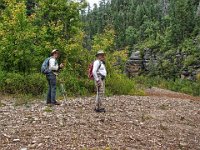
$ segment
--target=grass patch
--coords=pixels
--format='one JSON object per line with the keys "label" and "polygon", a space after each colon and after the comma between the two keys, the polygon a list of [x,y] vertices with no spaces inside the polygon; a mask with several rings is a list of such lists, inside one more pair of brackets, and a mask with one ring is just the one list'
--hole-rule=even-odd
{"label": "grass patch", "polygon": [[160,125],[160,129],[163,131],[167,131],[168,129],[165,125],[161,124]]}
{"label": "grass patch", "polygon": [[15,99],[14,104],[16,106],[18,106],[27,105],[34,101],[33,96],[29,94],[30,95],[24,95],[20,94],[22,95],[18,95],[14,97],[14,101]]}
{"label": "grass patch", "polygon": [[154,118],[150,115],[146,114],[142,114],[142,119],[141,117],[142,121],[143,122],[144,122],[148,120],[152,119]]}
{"label": "grass patch", "polygon": [[136,85],[135,81],[131,79],[130,80],[127,76],[120,74],[114,73],[116,74],[112,74],[112,76],[109,76],[106,81],[106,85],[107,89],[111,96],[112,95],[145,95],[145,93],[143,89],[142,88],[138,88]]}
{"label": "grass patch", "polygon": [[54,111],[53,110],[52,107],[48,106],[46,108],[45,106],[44,112],[50,113]]}
{"label": "grass patch", "polygon": [[179,79],[173,80],[169,79],[169,80],[164,79],[160,77],[155,77],[141,76],[133,79],[134,80],[136,84],[141,85],[141,87],[149,88],[154,86],[157,87],[165,89],[168,89],[177,92],[179,92],[195,96],[200,96],[200,81],[192,81]]}
{"label": "grass patch", "polygon": [[6,105],[0,101],[0,107],[4,107]]}
{"label": "grass patch", "polygon": [[162,104],[162,105],[158,107],[162,110],[168,110],[169,109],[169,105],[165,104]]}

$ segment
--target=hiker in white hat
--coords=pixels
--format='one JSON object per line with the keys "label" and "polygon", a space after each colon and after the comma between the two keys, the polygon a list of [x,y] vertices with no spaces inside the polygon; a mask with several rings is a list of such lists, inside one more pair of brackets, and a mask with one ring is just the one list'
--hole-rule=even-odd
{"label": "hiker in white hat", "polygon": [[[58,50],[57,49],[53,49],[51,53],[51,57],[47,58],[45,62],[43,64],[44,69],[42,70],[48,70],[43,72],[45,74],[46,74],[47,79],[49,87],[48,91],[47,100],[47,104],[58,105],[59,105],[61,104],[56,101],[56,80],[59,70],[65,66],[61,63],[60,66],[57,61],[57,60],[60,56],[60,54]],[[45,66],[49,68],[45,69]]]}
{"label": "hiker in white hat", "polygon": [[103,50],[99,50],[101,51],[98,51],[96,55],[96,59],[93,64],[93,68],[92,72],[94,79],[97,90],[96,100],[95,111],[98,112],[105,112],[105,108],[102,107],[102,102],[105,98],[105,80],[107,73],[105,65],[105,52]]}

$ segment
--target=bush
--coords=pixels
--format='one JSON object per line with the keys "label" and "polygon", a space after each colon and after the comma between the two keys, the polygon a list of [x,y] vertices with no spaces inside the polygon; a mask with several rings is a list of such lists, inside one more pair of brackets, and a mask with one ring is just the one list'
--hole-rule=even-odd
{"label": "bush", "polygon": [[3,78],[3,80],[1,82],[1,90],[5,93],[14,94],[19,93],[23,93],[24,85],[24,78],[21,74],[13,73],[7,73]]}
{"label": "bush", "polygon": [[[144,77],[142,76],[131,79],[128,78],[124,75],[118,73],[114,71],[107,77],[106,84],[106,96],[115,95],[145,95],[143,88],[155,86],[158,87],[171,90],[176,92],[180,92],[196,96],[200,96],[200,81],[195,82],[186,80],[176,79],[175,81],[171,80],[167,80],[159,77],[147,77],[149,76]],[[0,91],[7,94],[28,95],[36,96],[41,95],[47,92],[47,84],[46,77],[40,73],[36,73],[24,76],[24,75],[17,73],[7,73],[0,71]],[[94,91],[95,87],[93,82],[86,78],[81,78],[76,76],[69,72],[63,72],[58,78],[58,89],[59,91],[59,81],[63,83],[67,92],[67,96],[90,96]],[[58,97],[60,93],[58,91]]]}
{"label": "bush", "polygon": [[142,77],[138,77],[134,78],[135,82],[140,85],[143,85],[145,87],[150,87],[155,86],[161,88],[168,89],[176,92],[180,92],[188,94],[195,96],[200,96],[200,82],[198,81],[196,82],[187,80],[177,79],[175,81],[173,80],[168,80],[158,77],[151,77],[145,76],[147,77],[140,76]]}
{"label": "bush", "polygon": [[135,95],[137,93],[141,93],[139,94],[144,93],[138,90],[136,90],[135,82],[124,75],[115,73],[113,74],[107,78],[106,86],[108,91],[112,93],[109,94],[118,95]]}
{"label": "bush", "polygon": [[5,74],[6,76],[5,72],[3,72],[0,68],[0,89],[1,89],[3,85],[2,84],[4,80]]}
{"label": "bush", "polygon": [[174,82],[172,81],[169,82],[168,87],[171,90],[178,92],[180,92],[196,96],[200,96],[200,82],[189,81],[187,80],[176,79]]}
{"label": "bush", "polygon": [[42,76],[44,75],[39,74],[35,74],[25,75],[25,76],[21,74],[15,73],[9,73],[5,74],[0,82],[1,88],[0,90],[4,93],[13,94],[31,94],[35,96],[37,95],[41,95],[44,91],[46,88],[46,79]]}
{"label": "bush", "polygon": [[24,91],[25,93],[29,93],[35,96],[43,94],[46,91],[47,85],[46,77],[43,75],[39,73],[34,73],[36,74],[31,74],[27,76],[25,76],[24,80],[25,84],[24,87]]}
{"label": "bush", "polygon": [[68,71],[63,71],[58,77],[58,87],[61,82],[63,83],[65,88],[67,92],[67,95],[70,96],[87,96],[91,95],[91,94],[94,90],[94,85],[93,81],[91,81],[84,76],[85,77],[80,77],[72,72]]}

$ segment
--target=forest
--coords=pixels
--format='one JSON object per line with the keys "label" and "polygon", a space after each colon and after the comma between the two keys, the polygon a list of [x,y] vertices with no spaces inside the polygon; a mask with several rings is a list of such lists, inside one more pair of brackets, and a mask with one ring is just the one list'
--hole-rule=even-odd
{"label": "forest", "polygon": [[[145,95],[143,88],[151,86],[156,86],[182,92],[196,96],[200,95],[200,0],[101,0],[99,6],[96,4],[91,8],[85,0],[78,1],[66,0],[0,0],[0,92],[7,94],[28,94],[36,96],[45,94],[47,85],[45,76],[40,73],[41,64],[49,55],[51,50],[57,47],[61,52],[61,57],[59,62],[64,62],[66,67],[60,72],[59,81],[64,82],[68,94],[72,96],[77,96],[90,95],[93,91],[93,82],[87,78],[87,70],[88,66],[95,58],[95,53],[100,49],[106,50],[107,56],[106,65],[109,73],[107,81],[107,95],[123,94],[127,95]],[[149,71],[142,70],[140,76],[129,78],[124,74],[124,67],[132,52],[140,51],[142,58],[147,52],[151,57],[156,59],[156,64],[150,61]],[[181,74],[185,71],[195,76],[195,80],[190,80],[180,79]]]}
{"label": "forest", "polygon": [[200,68],[199,50],[200,37],[199,33],[200,27],[199,17],[200,13],[200,2],[197,0],[146,0],[139,1],[135,0],[117,0],[105,1],[106,0],[100,2],[100,7],[94,6],[93,10],[88,9],[85,13],[84,21],[86,26],[85,28],[88,36],[88,43],[93,40],[93,37],[97,34],[101,34],[107,26],[111,26],[115,33],[114,50],[120,50],[127,47],[130,55],[130,52],[139,50],[143,54],[147,51],[151,56],[155,56],[158,62],[157,65],[152,66],[150,70],[150,75],[160,75],[166,78],[177,77],[179,76],[181,71],[186,70],[193,71]]}
{"label": "forest", "polygon": [[[93,0],[0,0],[0,149],[19,150],[68,150],[72,149],[89,150],[189,150],[200,150],[200,0],[99,0],[99,4],[89,5]],[[88,67],[96,59],[96,55],[99,50],[104,50],[106,54],[105,65],[100,64],[101,71],[107,71],[106,78],[95,82],[88,78]],[[46,76],[40,71],[44,60],[50,57],[50,53],[56,49],[60,51],[60,57],[57,62],[64,65],[57,76],[51,72]],[[98,60],[104,60],[102,52]],[[47,67],[51,67],[51,61]],[[54,53],[56,59],[58,54]]]}

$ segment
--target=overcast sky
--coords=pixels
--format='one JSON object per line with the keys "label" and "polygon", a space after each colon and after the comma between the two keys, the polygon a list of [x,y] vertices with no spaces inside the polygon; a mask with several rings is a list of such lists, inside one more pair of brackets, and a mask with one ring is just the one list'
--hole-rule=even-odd
{"label": "overcast sky", "polygon": [[100,4],[99,3],[99,1],[101,0],[87,0],[90,4],[90,5],[92,8],[94,3]]}

